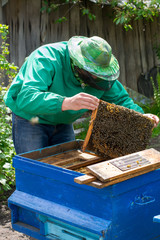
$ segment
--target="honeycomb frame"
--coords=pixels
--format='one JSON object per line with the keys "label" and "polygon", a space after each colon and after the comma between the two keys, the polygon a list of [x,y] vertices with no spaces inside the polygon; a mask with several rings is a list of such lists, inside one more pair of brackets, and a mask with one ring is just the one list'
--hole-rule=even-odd
{"label": "honeycomb frame", "polygon": [[86,137],[84,143],[82,147],[82,151],[85,151],[87,149],[96,153],[97,154],[109,159],[115,158],[136,152],[142,151],[142,150],[146,149],[152,134],[152,130],[154,126],[154,122],[149,118],[140,113],[122,106],[117,105],[113,104],[100,100],[98,108],[92,112],[91,120],[89,126]]}

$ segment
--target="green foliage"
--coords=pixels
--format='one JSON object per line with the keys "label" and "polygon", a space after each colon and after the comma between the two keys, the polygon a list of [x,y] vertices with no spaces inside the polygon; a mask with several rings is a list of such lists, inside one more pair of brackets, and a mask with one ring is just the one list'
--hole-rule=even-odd
{"label": "green foliage", "polygon": [[[4,95],[7,90],[8,89],[2,85],[4,84],[0,85],[0,195],[1,195],[6,191],[10,190],[11,188],[14,184],[14,170],[12,166],[12,157],[15,155],[13,143],[11,137],[12,133],[11,120],[11,114],[10,110],[6,107],[3,101],[3,99]],[[9,32],[8,30],[8,26],[0,24],[0,32],[1,42],[0,51],[1,49],[0,56],[0,69],[1,77],[6,76],[7,76],[9,81],[11,81],[16,74],[17,69],[18,69],[13,63],[9,63],[7,59],[8,53],[9,55],[9,49],[8,51],[9,44],[5,41],[7,41],[7,36]]]}
{"label": "green foliage", "polygon": [[[152,86],[153,84],[154,95],[154,99],[153,99],[154,101],[150,104],[143,105],[139,103],[139,104],[143,109],[145,113],[149,113],[154,114],[158,116],[160,119],[160,73],[158,73],[157,78],[158,87],[156,87],[152,78],[151,77]],[[159,136],[160,134],[160,122],[157,127],[153,129],[152,136],[153,137]]]}
{"label": "green foliage", "polygon": [[55,19],[55,23],[61,23],[67,20],[67,17],[66,17],[70,10],[77,4],[81,2],[81,0],[61,0],[53,1],[55,0],[50,1],[48,0],[44,0],[43,3],[43,5],[41,9],[41,12],[45,11],[49,14],[53,11],[55,11],[66,5],[70,5],[69,9],[68,9],[64,15],[64,16],[61,17],[56,20]]}
{"label": "green foliage", "polygon": [[160,115],[160,73],[158,73],[157,76],[157,80],[158,86],[156,87],[152,78],[151,79],[152,84],[154,92],[154,98],[155,104],[157,107],[157,114]]}
{"label": "green foliage", "polygon": [[148,1],[140,0],[129,0],[127,1],[122,5],[120,0],[112,0],[111,3],[112,6],[115,12],[115,16],[114,21],[116,24],[122,24],[126,30],[132,29],[131,22],[133,20],[144,19],[153,21],[153,17],[158,17],[160,13],[160,0],[153,0],[146,2]]}
{"label": "green foliage", "polygon": [[149,104],[145,104],[145,105],[140,103],[136,103],[142,107],[144,112],[147,113],[151,113],[156,115],[160,117],[159,110],[157,105],[154,100],[153,102]]}
{"label": "green foliage", "polygon": [[160,135],[160,122],[157,127],[153,129],[152,134],[152,138],[156,137]]}
{"label": "green foliage", "polygon": [[67,18],[65,17],[63,17],[58,19],[54,22],[57,23],[61,23],[67,20]]}
{"label": "green foliage", "polygon": [[6,25],[0,24],[0,29],[1,43],[2,41],[0,48],[0,76],[1,78],[3,74],[6,74],[8,77],[9,81],[10,81],[14,78],[17,71],[18,67],[13,64],[15,63],[11,63],[7,60],[7,56],[9,55],[9,48],[8,50],[9,44],[7,42],[8,37],[7,36],[9,33],[8,26]]}
{"label": "green foliage", "polygon": [[83,7],[81,11],[83,16],[86,15],[88,16],[89,20],[91,20],[91,21],[96,19],[96,16],[90,12],[90,9]]}
{"label": "green foliage", "polygon": [[160,60],[160,43],[159,45],[155,45],[154,48],[154,49],[159,60]]}
{"label": "green foliage", "polygon": [[[140,107],[141,106],[145,113],[150,113],[156,115],[160,118],[160,111],[155,101],[154,102],[150,104],[142,105],[139,103]],[[160,135],[160,122],[157,127],[153,129],[152,134],[152,138],[156,137]]]}
{"label": "green foliage", "polygon": [[90,9],[85,7],[85,1],[77,0],[57,0],[57,2],[53,1],[44,0],[43,3],[43,8],[42,6],[41,11],[46,11],[48,13],[52,13],[50,12],[55,11],[59,9],[65,5],[69,5],[69,8],[64,15],[55,21],[55,23],[61,23],[67,20],[67,15],[71,10],[73,8],[77,5],[79,5],[79,6],[82,16],[88,16],[88,19],[91,20],[91,21],[96,19],[96,17],[90,10]]}
{"label": "green foliage", "polygon": [[0,194],[1,194],[5,191],[9,190],[10,188],[10,186],[14,185],[14,170],[12,166],[12,158],[14,155],[14,148],[13,143],[11,139],[11,135],[12,131],[11,126],[11,114],[10,110],[6,107],[3,101],[3,97],[7,89],[4,87],[0,86]]}
{"label": "green foliage", "polygon": [[[153,17],[158,17],[160,12],[160,0],[153,0],[149,1],[139,0],[128,0],[124,3],[123,4],[121,0],[94,0],[93,4],[97,4],[97,8],[98,7],[102,8],[108,1],[110,4],[114,14],[113,18],[114,18],[113,22],[118,25],[119,24],[123,25],[126,30],[132,29],[131,21],[133,20],[144,19],[153,21]],[[80,10],[82,14],[82,16],[88,16],[89,20],[91,20],[91,21],[96,19],[96,15],[92,13],[88,6],[87,8],[86,5],[86,1],[80,0],[56,0],[58,1],[50,0],[44,0],[43,2],[43,6],[40,11],[45,11],[49,13],[58,9],[65,5],[69,5],[69,8],[64,15],[58,20],[55,21],[58,22],[62,22],[67,20],[67,15],[71,10],[73,8],[77,5],[78,5]]]}
{"label": "green foliage", "polygon": [[88,130],[90,119],[91,121],[91,117],[86,117],[86,119],[82,122],[78,124],[72,124],[74,125],[74,129],[83,129],[83,131],[82,131],[78,134],[76,135],[76,139],[80,139],[84,140],[86,136]]}

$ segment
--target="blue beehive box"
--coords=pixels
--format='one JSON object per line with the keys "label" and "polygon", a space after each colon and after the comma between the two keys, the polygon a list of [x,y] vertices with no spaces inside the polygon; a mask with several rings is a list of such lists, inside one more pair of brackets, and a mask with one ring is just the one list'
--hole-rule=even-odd
{"label": "blue beehive box", "polygon": [[[76,141],[54,146],[15,156],[13,159],[13,165],[15,169],[16,177],[16,190],[10,197],[8,201],[11,211],[12,225],[13,229],[24,233],[37,239],[72,240],[147,240],[160,239],[160,226],[158,222],[153,221],[159,213],[160,209],[160,171],[159,169],[125,180],[107,186],[100,189],[96,187],[96,181],[89,185],[75,183],[74,179],[84,175],[81,170],[82,166],[86,165],[85,160],[81,157],[77,158],[76,154],[81,152],[82,141]],[[85,153],[90,155],[87,161],[91,163],[103,160],[90,153]],[[79,166],[79,171],[75,170],[72,164],[74,155],[77,160],[76,166]],[[64,157],[59,165],[59,152]],[[156,156],[160,156],[158,151]],[[69,154],[69,158],[64,158]]]}

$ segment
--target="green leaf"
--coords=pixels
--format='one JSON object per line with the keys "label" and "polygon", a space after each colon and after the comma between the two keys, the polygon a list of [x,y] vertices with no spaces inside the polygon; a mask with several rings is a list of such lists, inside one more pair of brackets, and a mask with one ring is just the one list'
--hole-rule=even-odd
{"label": "green leaf", "polygon": [[3,168],[8,169],[9,169],[13,166],[9,163],[5,163],[3,166]]}
{"label": "green leaf", "polygon": [[85,8],[83,9],[82,10],[82,14],[84,15],[88,15],[89,13],[89,9]]}
{"label": "green leaf", "polygon": [[67,18],[65,17],[61,17],[63,18],[60,18],[54,22],[58,23],[61,23],[67,20]]}
{"label": "green leaf", "polygon": [[0,183],[5,186],[6,184],[6,179],[4,178],[2,179],[0,179]]}
{"label": "green leaf", "polygon": [[93,14],[89,13],[88,16],[89,19],[91,20],[95,20],[96,18],[97,17]]}
{"label": "green leaf", "polygon": [[121,19],[119,18],[115,21],[116,25],[118,25],[120,23]]}

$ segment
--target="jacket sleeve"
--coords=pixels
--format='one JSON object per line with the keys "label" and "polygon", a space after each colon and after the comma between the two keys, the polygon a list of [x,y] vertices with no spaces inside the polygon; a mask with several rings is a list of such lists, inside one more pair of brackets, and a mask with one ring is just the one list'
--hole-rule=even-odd
{"label": "jacket sleeve", "polygon": [[114,103],[114,104],[123,106],[127,108],[132,109],[138,112],[143,113],[144,113],[143,109],[139,106],[133,102],[133,101],[129,96],[127,92],[122,85],[118,80],[116,80],[110,90],[106,91],[102,97],[101,99],[110,103]]}
{"label": "jacket sleeve", "polygon": [[38,58],[34,58],[27,60],[26,68],[24,73],[23,80],[24,78],[23,83],[20,91],[18,94],[16,101],[17,106],[19,110],[23,110],[24,112],[29,113],[35,115],[39,115],[41,114],[46,115],[55,114],[61,111],[61,108],[64,98],[65,97],[51,92],[49,92],[49,88],[52,83],[53,80],[54,82],[54,60],[53,62],[49,59],[43,57],[43,56]]}

